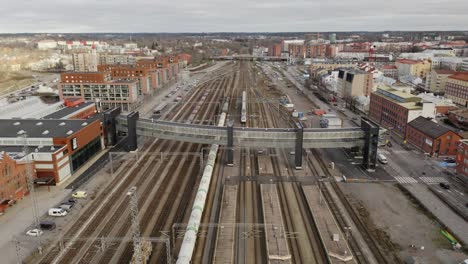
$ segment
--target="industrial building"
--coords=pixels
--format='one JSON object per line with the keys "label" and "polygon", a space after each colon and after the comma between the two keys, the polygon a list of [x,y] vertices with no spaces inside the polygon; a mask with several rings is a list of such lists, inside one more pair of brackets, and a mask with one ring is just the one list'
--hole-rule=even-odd
{"label": "industrial building", "polygon": [[28,157],[34,164],[34,170],[37,178],[35,183],[42,184],[59,184],[68,178],[87,161],[104,148],[104,142],[100,119],[75,120],[53,119],[0,119],[0,151],[6,153],[12,158],[19,161],[25,161],[26,155],[24,149],[26,144],[28,148]]}
{"label": "industrial building", "polygon": [[420,98],[409,93],[410,87],[402,87],[398,89],[397,88],[384,85],[378,85],[377,90],[370,95],[369,117],[374,121],[386,128],[390,129],[401,136],[405,135],[408,122],[413,120],[420,116],[424,117],[435,118],[435,104],[430,102],[425,102]]}
{"label": "industrial building", "polygon": [[442,125],[436,123],[430,119],[420,116],[408,123],[405,139],[411,144],[420,150],[431,155],[442,156],[451,156],[457,154],[457,144],[462,137],[450,129]]}

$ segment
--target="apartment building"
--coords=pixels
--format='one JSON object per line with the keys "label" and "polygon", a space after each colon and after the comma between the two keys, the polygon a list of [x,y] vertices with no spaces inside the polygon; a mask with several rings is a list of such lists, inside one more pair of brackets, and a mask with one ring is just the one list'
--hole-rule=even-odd
{"label": "apartment building", "polygon": [[98,65],[105,65],[122,64],[127,65],[136,63],[136,58],[133,56],[125,54],[117,54],[99,53],[98,56]]}
{"label": "apartment building", "polygon": [[62,81],[59,85],[59,93],[61,99],[74,98],[81,98],[87,101],[96,102],[100,110],[104,110],[116,107],[120,107],[125,112],[134,111],[139,104],[141,99],[138,95],[138,82],[135,80],[113,80],[101,82],[75,83],[67,83]]}
{"label": "apartment building", "polygon": [[426,60],[418,60],[402,59],[398,59],[395,64],[398,70],[398,74],[401,78],[401,76],[406,76],[410,75],[416,77],[418,77],[422,79],[426,78],[427,74],[430,72],[431,68],[431,62]]}
{"label": "apartment building", "polygon": [[428,153],[432,156],[434,155],[439,156],[451,156],[457,154],[457,145],[461,137],[461,136],[443,125],[436,123],[430,119],[420,116],[408,123],[405,138],[408,142],[423,152]]}
{"label": "apartment building", "polygon": [[468,72],[464,72],[462,73],[457,73],[448,77],[446,82],[445,95],[448,99],[450,99],[455,103],[464,107],[468,107]]}
{"label": "apartment building", "polygon": [[96,72],[97,70],[98,61],[98,57],[95,51],[96,50],[93,50],[89,52],[85,52],[73,53],[72,57],[74,69],[75,72]]}
{"label": "apartment building", "polygon": [[338,83],[337,92],[339,97],[344,98],[351,98],[361,96],[368,96],[372,93],[373,89],[373,74],[365,71],[354,69],[340,69],[338,73]]}
{"label": "apartment building", "polygon": [[435,118],[435,104],[431,102],[426,102],[410,93],[410,87],[393,87],[385,85],[378,85],[377,90],[370,95],[369,117],[382,126],[390,129],[399,135],[404,136],[406,132],[406,128],[408,123],[420,116],[431,118]]}
{"label": "apartment building", "polygon": [[387,77],[397,80],[398,80],[398,67],[397,69],[396,65],[385,65],[380,68],[383,73],[384,76]]}
{"label": "apartment building", "polygon": [[281,44],[276,44],[271,46],[270,46],[268,50],[268,56],[279,57],[280,57],[282,52],[281,49]]}
{"label": "apartment building", "polygon": [[445,90],[446,84],[448,77],[456,73],[456,71],[450,70],[437,69],[431,71],[426,80],[426,89],[432,93],[439,94],[444,94]]}
{"label": "apartment building", "polygon": [[111,79],[116,81],[119,80],[133,80],[137,81],[138,93],[139,95],[146,94],[152,94],[156,89],[162,85],[163,81],[162,77],[163,73],[163,69],[155,69],[149,68],[139,67],[135,65],[99,65],[98,68],[99,71],[104,73],[109,74]]}

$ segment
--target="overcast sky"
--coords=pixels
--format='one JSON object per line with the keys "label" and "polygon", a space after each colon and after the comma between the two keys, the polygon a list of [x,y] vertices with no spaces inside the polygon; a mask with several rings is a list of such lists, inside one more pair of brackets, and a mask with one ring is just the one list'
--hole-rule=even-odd
{"label": "overcast sky", "polygon": [[1,0],[6,2],[0,10],[0,33],[33,32],[177,32],[246,32],[311,31],[356,31],[411,30],[468,30],[468,0],[306,0],[302,1],[286,0],[115,0]]}

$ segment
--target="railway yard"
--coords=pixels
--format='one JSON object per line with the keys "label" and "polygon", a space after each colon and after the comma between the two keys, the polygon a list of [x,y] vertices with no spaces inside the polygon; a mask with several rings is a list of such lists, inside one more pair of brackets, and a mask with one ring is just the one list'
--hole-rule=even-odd
{"label": "railway yard", "polygon": [[[137,160],[131,155],[121,157],[113,171],[112,178],[96,192],[93,199],[88,199],[81,213],[70,222],[58,236],[44,244],[42,254],[37,253],[26,259],[26,263],[130,263],[133,257],[131,210],[127,190],[136,185],[138,200],[140,242],[147,241],[152,244],[144,255],[148,263],[174,263],[179,260],[180,250],[188,241],[184,239],[193,210],[203,210],[193,251],[188,253],[193,263],[403,263],[395,251],[364,222],[337,182],[341,175],[317,149],[304,149],[304,167],[298,171],[294,165],[294,156],[289,149],[234,148],[234,164],[227,164],[228,149],[219,147],[208,189],[204,190],[206,197],[204,209],[194,206],[205,166],[209,158],[207,145],[150,138],[140,138]],[[201,82],[187,93],[171,110],[161,114],[162,119],[190,124],[217,125],[222,117],[237,127],[274,128],[294,128],[297,121],[276,102],[285,94],[270,86],[270,78],[257,63],[243,61],[227,63],[212,73],[215,77]]]}

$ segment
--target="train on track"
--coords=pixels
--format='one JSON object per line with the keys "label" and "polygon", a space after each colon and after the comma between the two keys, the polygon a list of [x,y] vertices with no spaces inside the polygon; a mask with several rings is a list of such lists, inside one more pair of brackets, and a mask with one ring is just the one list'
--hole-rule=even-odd
{"label": "train on track", "polygon": [[241,117],[241,124],[245,124],[247,121],[247,101],[247,92],[245,91],[243,91],[242,96],[242,100]]}

